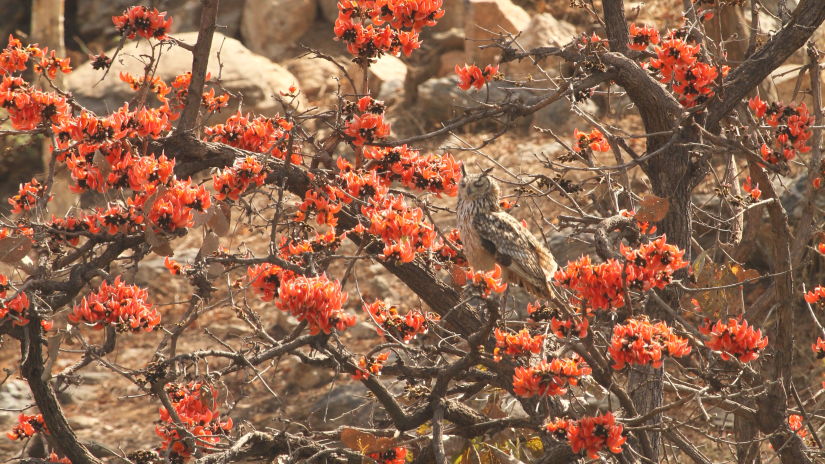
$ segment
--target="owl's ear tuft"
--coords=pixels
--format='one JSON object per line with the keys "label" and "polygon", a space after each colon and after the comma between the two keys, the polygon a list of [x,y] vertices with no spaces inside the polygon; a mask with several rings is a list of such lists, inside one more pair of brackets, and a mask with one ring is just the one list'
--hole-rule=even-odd
{"label": "owl's ear tuft", "polygon": [[465,167],[463,163],[461,163],[460,168],[460,172],[461,170],[462,177],[466,177],[467,174],[466,173]]}
{"label": "owl's ear tuft", "polygon": [[483,170],[481,175],[484,176],[486,176],[495,168],[491,167]]}

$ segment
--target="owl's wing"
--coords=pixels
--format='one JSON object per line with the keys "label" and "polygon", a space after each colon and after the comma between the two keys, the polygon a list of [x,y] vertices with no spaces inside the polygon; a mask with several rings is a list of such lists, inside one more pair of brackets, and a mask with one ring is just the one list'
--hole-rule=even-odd
{"label": "owl's wing", "polygon": [[[496,262],[503,267],[510,269],[535,285],[546,280],[555,269],[544,269],[542,265],[545,260],[542,255],[547,253],[535,237],[513,217],[503,212],[476,215],[473,220],[473,225],[478,234],[485,249],[495,256]],[[554,263],[551,256],[549,261]]]}

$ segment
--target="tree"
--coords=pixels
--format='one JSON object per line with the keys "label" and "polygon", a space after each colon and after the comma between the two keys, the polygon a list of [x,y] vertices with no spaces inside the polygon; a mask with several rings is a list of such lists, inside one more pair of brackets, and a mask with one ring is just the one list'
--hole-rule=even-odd
{"label": "tree", "polygon": [[[46,459],[83,464],[104,460],[227,462],[257,458],[336,462],[445,462],[449,459],[558,462],[600,457],[615,462],[660,462],[669,459],[709,464],[714,458],[689,434],[730,445],[737,462],[755,462],[772,452],[784,463],[806,463],[821,458],[819,382],[793,377],[796,327],[810,317],[822,336],[812,346],[816,358],[825,356],[825,332],[818,320],[825,289],[798,283],[800,263],[818,259],[825,246],[811,247],[822,217],[815,203],[822,182],[820,53],[811,41],[806,48],[812,105],[764,101],[754,90],[776,68],[805,45],[825,19],[825,2],[802,0],[769,41],[749,47],[742,62],[725,64],[724,45],[709,38],[717,2],[686,2],[685,27],[668,30],[626,22],[623,1],[578,2],[601,26],[572,38],[567,46],[520,49],[517,38],[505,34],[486,46],[500,49],[500,63],[558,57],[573,66],[556,90],[528,99],[488,100],[434,131],[400,140],[392,138],[383,103],[369,95],[368,68],[382,54],[409,55],[421,46],[420,33],[444,15],[441,0],[340,2],[334,33],[363,71],[355,96],[341,92],[336,109],[292,108],[298,88],[282,89],[283,115],[271,118],[233,113],[221,124],[204,126],[204,118],[228,106],[228,97],[205,71],[217,17],[217,0],[204,0],[197,44],[191,45],[192,71],[167,84],[154,76],[151,62],[142,76],[121,75],[137,96],[109,115],[92,114],[56,85],[37,87],[22,77],[28,71],[47,84],[70,69],[68,60],[12,37],[0,56],[0,102],[12,127],[1,135],[40,134],[52,140],[51,161],[47,175],[22,185],[0,234],[0,258],[15,270],[1,277],[0,333],[20,344],[16,369],[29,385],[39,412],[26,411],[8,436],[15,441],[43,437],[53,453]],[[443,209],[430,196],[455,196],[461,165],[448,153],[424,153],[410,146],[482,120],[501,126],[495,137],[510,129],[512,121],[562,99],[578,101],[612,84],[625,91],[645,126],[642,135],[628,134],[590,117],[591,128],[575,131],[564,160],[546,159],[546,172],[516,176],[523,198],[554,200],[566,211],[557,217],[566,231],[591,242],[593,254],[568,263],[553,276],[559,297],[519,307],[496,270],[465,269],[458,232],[439,228],[433,218]],[[361,381],[387,416],[370,429],[343,427],[330,432],[304,425],[273,431],[237,430],[223,402],[231,379],[254,379],[270,390],[261,371],[287,355]],[[157,450],[115,450],[76,436],[56,394],[92,363],[102,365],[125,378],[159,405]],[[429,307],[413,308],[388,296],[358,304],[385,342],[356,354],[342,337],[357,319],[344,305],[359,292],[352,270],[362,260],[376,260]],[[194,289],[177,321],[162,309],[164,302],[119,274],[153,254],[165,256],[165,268]],[[177,341],[219,307],[230,307],[256,334],[244,344],[215,340],[213,349],[181,352]],[[148,40],[157,47],[170,43],[171,17],[139,5],[112,19],[123,40]],[[59,218],[48,215],[55,170],[59,163],[70,169],[74,193],[99,192],[106,201]],[[110,356],[118,345],[151,331],[163,331],[153,357],[143,365],[123,365]],[[807,173],[802,211],[793,222],[783,207],[775,178],[790,171]],[[301,322],[291,333],[276,336],[244,302],[247,292]],[[763,275],[744,268],[764,213],[770,225],[770,269]],[[265,254],[224,248],[232,223],[258,230],[269,240]],[[481,89],[503,79],[498,67],[457,66],[461,89]],[[610,201],[583,205],[566,173],[591,172]],[[200,235],[201,248],[191,263],[173,260],[175,238]],[[735,441],[713,428],[705,404],[736,416]],[[74,365],[53,373],[53,361],[68,339],[83,347]],[[699,186],[717,189],[720,204],[711,214],[693,199]],[[695,227],[696,213],[717,238],[704,250]],[[468,439],[463,455],[448,456],[444,443],[451,436]],[[99,54],[92,59],[105,75],[112,58]],[[505,413],[502,401],[517,402],[526,414]],[[489,408],[473,409],[471,399],[486,394]],[[345,240],[357,246],[353,257],[338,252]],[[609,398],[597,407],[584,400],[589,394]],[[630,137],[644,140],[643,154],[631,148]],[[638,170],[646,182],[631,183],[629,174]],[[760,6],[751,7],[752,24],[758,24]],[[388,378],[406,384],[402,396]],[[604,163],[604,153],[612,153],[617,163]]]}

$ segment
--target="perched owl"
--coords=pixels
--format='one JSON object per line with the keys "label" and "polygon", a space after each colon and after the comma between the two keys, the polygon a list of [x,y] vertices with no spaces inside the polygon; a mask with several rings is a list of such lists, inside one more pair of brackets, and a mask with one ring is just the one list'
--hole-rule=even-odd
{"label": "perched owl", "polygon": [[464,252],[471,266],[476,270],[488,271],[493,269],[495,264],[499,264],[505,281],[519,285],[537,297],[552,298],[553,292],[550,281],[557,268],[557,264],[551,253],[516,219],[500,208],[499,201],[500,190],[498,184],[485,172],[479,175],[467,175],[462,167],[462,179],[459,185],[457,212],[458,226],[464,246]]}

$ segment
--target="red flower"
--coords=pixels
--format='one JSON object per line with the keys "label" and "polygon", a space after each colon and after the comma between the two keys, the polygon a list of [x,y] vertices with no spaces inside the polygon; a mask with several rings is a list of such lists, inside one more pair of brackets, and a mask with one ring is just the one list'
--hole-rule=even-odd
{"label": "red flower", "polygon": [[464,90],[468,90],[471,88],[480,89],[487,83],[494,79],[498,72],[498,66],[486,65],[483,71],[475,65],[467,65],[466,63],[464,67],[455,66],[455,71],[459,78],[458,87]]}
{"label": "red flower", "polygon": [[577,129],[574,129],[574,138],[577,140],[573,147],[573,151],[580,152],[585,151],[589,149],[595,151],[602,152],[606,152],[610,150],[610,147],[608,142],[604,136],[598,129],[594,129],[588,134],[581,132]]}
{"label": "red flower", "polygon": [[46,427],[42,414],[32,415],[28,415],[21,413],[18,417],[18,424],[13,427],[11,431],[7,433],[7,437],[12,440],[24,440],[35,435],[36,433],[40,432],[49,433]]}
{"label": "red flower", "polygon": [[368,304],[364,304],[363,309],[370,314],[373,320],[378,326],[378,334],[385,338],[388,335],[403,342],[408,342],[418,335],[422,335],[427,333],[431,324],[440,320],[440,316],[434,313],[425,313],[420,310],[416,309],[409,310],[404,316],[400,315],[396,306],[388,306],[385,301],[380,299]]}
{"label": "red flower", "polygon": [[822,299],[825,299],[825,287],[821,286],[816,286],[815,288],[805,294],[804,297],[805,301],[809,303],[814,304],[818,302]]}
{"label": "red flower", "polygon": [[706,343],[707,348],[720,352],[720,356],[725,360],[730,359],[731,355],[736,357],[742,362],[747,362],[757,359],[760,351],[768,345],[768,337],[762,337],[762,330],[756,330],[749,326],[747,321],[730,318],[727,323],[718,320],[713,326],[709,319],[699,328],[700,332],[711,337]]}
{"label": "red flower", "polygon": [[568,385],[578,385],[579,377],[591,374],[591,369],[578,357],[570,358],[555,358],[550,361],[542,360],[536,364],[528,367],[516,367],[513,379],[513,390],[516,395],[524,397],[562,395],[566,393]]}
{"label": "red flower", "polygon": [[[23,315],[30,306],[30,302],[27,294],[23,292],[19,292],[14,298],[4,303],[0,303],[0,322],[9,315],[14,325],[21,326],[28,324],[31,321]],[[6,276],[3,276],[2,297],[5,298],[6,289],[8,288],[8,282]]]}
{"label": "red flower", "polygon": [[334,329],[341,331],[355,324],[355,316],[344,313],[341,307],[347,298],[347,294],[341,291],[341,284],[337,281],[331,281],[324,275],[316,277],[297,276],[291,279],[282,281],[279,290],[279,298],[275,305],[281,310],[290,312],[300,321],[307,320],[311,334],[316,334],[322,331],[328,335]]}
{"label": "red flower", "polygon": [[545,425],[545,429],[559,439],[567,439],[574,453],[587,452],[589,459],[599,459],[598,453],[605,448],[612,453],[617,454],[621,453],[622,445],[626,442],[626,438],[623,434],[623,426],[616,423],[613,413],[609,412],[603,415],[592,417],[585,417],[577,421],[571,421],[564,419],[557,419]]}
{"label": "red flower", "polygon": [[125,35],[130,39],[134,39],[136,34],[148,39],[154,38],[160,40],[166,39],[172,23],[172,18],[166,18],[166,12],[159,12],[156,8],[150,9],[144,6],[133,6],[124,11],[122,15],[112,17],[113,22],[119,33]]}
{"label": "red flower", "polygon": [[752,186],[751,176],[748,176],[742,186],[743,190],[750,195],[750,196],[754,201],[758,200],[761,196],[761,190],[756,186]]}
{"label": "red flower", "polygon": [[663,322],[652,324],[648,320],[628,319],[625,324],[620,324],[615,326],[608,351],[614,362],[613,369],[620,370],[627,364],[645,365],[650,364],[654,367],[660,367],[663,361],[662,357],[666,354],[675,357],[681,357],[690,353],[691,349],[686,338],[679,337],[673,334],[672,329]]}
{"label": "red flower", "polygon": [[788,424],[792,431],[796,433],[800,437],[804,438],[808,435],[808,431],[804,428],[803,416],[795,414],[788,415]]}
{"label": "red flower", "polygon": [[[19,213],[30,210],[45,193],[45,186],[41,184],[34,178],[30,182],[20,185],[18,194],[11,197],[8,201],[13,207],[12,209],[12,213]],[[49,200],[53,197],[51,194]]]}
{"label": "red flower", "polygon": [[816,343],[812,344],[812,349],[817,356],[817,359],[821,359],[825,358],[825,340],[818,336]]}
{"label": "red flower", "polygon": [[628,45],[630,49],[641,51],[645,50],[651,44],[655,45],[659,43],[659,35],[657,30],[653,27],[645,26],[640,27],[633,24],[631,24],[629,29],[630,39],[631,39]]}
{"label": "red flower", "polygon": [[[233,422],[231,418],[222,419],[218,411],[218,391],[215,386],[200,382],[192,382],[185,384],[168,383],[164,389],[184,427],[196,438],[195,445],[207,452],[214,451],[214,444],[220,443],[221,437],[233,427]],[[161,450],[170,450],[171,457],[177,457],[179,461],[191,456],[195,450],[191,449],[180,434],[168,410],[164,407],[160,407],[159,412],[161,423],[155,427],[156,434],[163,439]]]}
{"label": "red flower", "polygon": [[390,352],[386,352],[375,356],[370,356],[369,358],[362,356],[359,361],[357,370],[353,375],[353,380],[360,380],[368,378],[371,375],[379,375],[383,367],[389,356]]}
{"label": "red flower", "polygon": [[263,166],[257,158],[250,156],[246,156],[248,157],[236,159],[233,166],[213,174],[213,182],[214,188],[217,192],[215,196],[216,200],[224,200],[227,198],[237,201],[242,193],[252,184],[261,185],[263,184],[266,174]]}
{"label": "red flower", "polygon": [[511,333],[497,328],[495,329],[496,347],[494,350],[494,360],[499,362],[502,358],[502,353],[514,357],[529,355],[529,353],[538,354],[542,349],[544,342],[544,335],[539,334],[534,336],[526,329],[523,329],[517,333]]}
{"label": "red flower", "polygon": [[488,298],[492,292],[501,293],[506,289],[507,284],[502,282],[501,273],[501,269],[499,265],[495,264],[494,270],[486,272],[469,270],[466,275],[467,279],[472,286],[480,293],[483,298]]}
{"label": "red flower", "polygon": [[390,125],[384,122],[382,115],[371,113],[362,114],[354,116],[353,120],[347,124],[344,130],[344,134],[348,136],[354,145],[361,146],[385,138],[389,135]]}
{"label": "red flower", "polygon": [[91,325],[96,329],[101,329],[107,325],[114,325],[120,333],[129,331],[135,333],[142,331],[153,331],[160,321],[160,315],[148,300],[148,292],[144,289],[134,285],[124,285],[119,276],[110,284],[104,281],[100,286],[97,292],[91,293],[84,297],[80,303],[74,306],[73,311],[68,315],[68,319],[72,324],[85,323]]}

